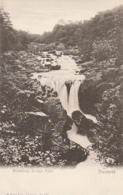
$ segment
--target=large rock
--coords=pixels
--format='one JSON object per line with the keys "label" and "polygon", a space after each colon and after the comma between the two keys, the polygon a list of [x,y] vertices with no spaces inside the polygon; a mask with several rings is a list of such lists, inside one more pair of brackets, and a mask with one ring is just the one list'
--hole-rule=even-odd
{"label": "large rock", "polygon": [[112,88],[113,88],[117,80],[117,83],[120,79],[121,81],[121,76],[120,72],[122,72],[122,70],[119,71],[117,68],[108,68],[108,69],[101,71],[103,70],[98,70],[98,73],[95,69],[91,71],[88,71],[87,79],[80,85],[79,94],[79,99],[80,107],[83,112],[93,114],[95,115],[96,111],[95,108],[95,104],[100,103],[101,103],[102,99],[103,92]]}
{"label": "large rock", "polygon": [[80,111],[74,111],[72,114],[72,118],[74,123],[75,123],[78,128],[78,133],[83,134],[84,135],[88,133],[86,132],[93,128],[95,127],[95,123],[90,119],[86,118]]}
{"label": "large rock", "polygon": [[59,99],[56,97],[50,97],[46,99],[45,104],[45,109],[47,114],[48,112],[48,116],[49,114],[53,122],[57,123],[60,119],[65,119],[65,118],[67,115],[66,111],[64,110]]}
{"label": "large rock", "polygon": [[41,112],[24,112],[26,113],[22,113],[18,114],[17,118],[16,119],[16,123],[15,123],[18,127],[19,132],[22,134],[36,135],[40,135],[47,132],[47,129],[51,130],[53,126],[49,119],[49,115],[48,117],[45,113]]}
{"label": "large rock", "polygon": [[[123,114],[122,116],[123,110],[123,70],[122,63],[117,60],[115,64],[111,59],[110,61],[104,61],[99,63],[95,65],[95,69],[91,67],[83,73],[86,75],[86,80],[80,85],[79,94],[79,102],[81,110],[85,113],[96,115],[98,122],[97,124],[90,124],[85,117],[82,117],[80,113],[72,113],[76,115],[73,117],[75,122],[78,127],[80,134],[86,134],[91,142],[94,143],[94,149],[99,152],[99,157],[101,160],[103,155],[103,161],[109,164],[113,164],[108,162],[110,158],[113,159],[113,163],[119,164],[123,164],[123,144],[122,140],[123,136]],[[88,67],[86,63],[84,67],[82,63],[82,69]],[[80,122],[83,120],[83,123]],[[85,132],[82,130],[85,129]]]}
{"label": "large rock", "polygon": [[97,87],[96,81],[93,79],[90,79],[86,80],[82,83],[81,84],[79,90],[79,95],[78,93],[79,100],[79,104],[81,109],[84,113],[91,114],[95,115],[94,104],[98,102],[98,98],[99,98],[97,94],[96,85]]}
{"label": "large rock", "polygon": [[86,160],[88,155],[88,151],[87,151],[77,144],[76,144],[72,142],[70,142],[71,145],[68,151],[66,151],[63,155],[63,159],[66,159],[67,161],[67,165],[75,165]]}
{"label": "large rock", "polygon": [[52,65],[50,68],[50,70],[58,70],[62,67],[59,65]]}
{"label": "large rock", "polygon": [[65,151],[69,150],[70,143],[66,141],[67,139],[67,135],[66,133],[68,129],[69,131],[72,125],[72,120],[68,117],[66,112],[63,108],[58,98],[54,97],[50,97],[44,102],[39,99],[38,100],[38,95],[37,98],[39,104],[43,105],[43,111],[42,113],[41,106],[37,108],[41,111],[36,112],[32,111],[26,111],[25,114],[21,113],[20,112],[16,118],[16,123],[18,126],[18,130],[21,134],[25,134],[42,136],[42,148],[43,150],[60,151]]}
{"label": "large rock", "polygon": [[67,139],[67,135],[66,133],[68,129],[69,131],[72,125],[72,120],[68,117],[66,112],[63,108],[61,104],[59,99],[56,97],[50,97],[46,99],[45,104],[45,114],[46,112],[48,116],[49,115],[51,123],[53,124],[53,128],[50,130],[49,130],[51,133],[51,139],[50,137],[51,142],[50,146],[51,150],[57,150],[55,151],[64,150],[68,150],[70,144]]}

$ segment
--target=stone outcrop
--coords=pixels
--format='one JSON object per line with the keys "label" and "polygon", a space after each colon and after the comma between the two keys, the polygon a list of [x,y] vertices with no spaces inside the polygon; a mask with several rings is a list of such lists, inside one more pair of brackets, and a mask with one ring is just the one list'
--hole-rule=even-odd
{"label": "stone outcrop", "polygon": [[62,67],[60,65],[51,65],[50,70],[58,70]]}
{"label": "stone outcrop", "polygon": [[82,115],[82,112],[78,111],[74,111],[72,114],[72,117],[73,121],[76,125],[78,129],[78,133],[82,134],[83,135],[87,135],[89,130],[96,127],[96,125],[92,120],[85,117],[83,113]]}
{"label": "stone outcrop", "polygon": [[[4,103],[0,107],[0,117],[2,121],[0,124],[1,146],[1,158],[0,163],[3,165],[14,165],[18,166],[24,165],[35,166],[56,166],[75,165],[79,162],[84,161],[87,157],[88,154],[87,151],[73,142],[70,141],[67,137],[67,130],[71,129],[73,122],[71,118],[67,116],[66,112],[63,108],[57,96],[57,92],[54,92],[54,90],[46,86],[41,86],[40,82],[31,79],[32,74],[29,73],[37,72],[50,71],[49,66],[46,70],[45,64],[50,63],[53,69],[60,69],[60,67],[57,63],[57,58],[63,54],[55,51],[55,55],[48,53],[49,46],[54,50],[54,44],[46,46],[45,48],[47,52],[44,52],[42,48],[41,50],[42,44],[32,43],[26,51],[10,52],[4,53],[2,59],[3,63],[4,79],[1,81],[5,81],[3,89],[3,97]],[[52,66],[55,64],[57,66]]]}
{"label": "stone outcrop", "polygon": [[[113,60],[101,62],[95,65],[94,68],[94,63],[90,64],[86,63],[81,65],[82,67],[80,71],[80,75],[82,72],[86,76],[86,80],[80,85],[79,94],[79,99],[80,107],[84,113],[92,114],[96,116],[98,123],[94,126],[89,126],[89,121],[87,124],[87,120],[84,120],[85,128],[89,130],[86,132],[88,137],[94,145],[95,150],[99,151],[99,158],[105,163],[110,165],[115,164],[123,164],[123,159],[122,152],[123,154],[122,138],[123,120],[122,116],[123,108],[123,99],[122,101],[123,93],[123,89],[122,85],[123,79],[123,69],[121,64],[112,59]],[[79,126],[79,129],[82,129],[83,123]],[[79,116],[79,120],[81,118],[86,119],[81,116]],[[83,131],[78,131],[83,135]]]}

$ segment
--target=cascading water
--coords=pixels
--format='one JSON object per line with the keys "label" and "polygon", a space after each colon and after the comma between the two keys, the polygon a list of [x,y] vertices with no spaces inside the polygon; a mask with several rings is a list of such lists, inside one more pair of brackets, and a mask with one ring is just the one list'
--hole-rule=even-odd
{"label": "cascading water", "polygon": [[[60,60],[61,70],[57,70],[46,73],[44,72],[40,74],[41,73],[34,73],[33,76],[34,80],[36,78],[37,80],[41,82],[42,85],[46,85],[52,88],[56,91],[57,91],[59,98],[64,108],[67,112],[70,117],[73,111],[79,110],[88,118],[92,119],[95,122],[97,122],[95,117],[83,113],[80,109],[79,105],[78,94],[80,85],[85,78],[85,76],[83,75],[75,75],[75,71],[77,68],[75,61],[68,56],[62,56]],[[73,124],[72,129],[68,131],[67,132],[68,138],[78,144],[85,148],[89,146],[91,144],[86,136],[84,136],[77,134],[77,130],[78,130],[75,124]],[[69,82],[70,80],[70,89],[68,90],[66,85],[66,81]],[[88,162],[86,159],[86,164],[90,163],[91,159],[88,158]],[[41,78],[37,77],[41,75]],[[72,81],[72,86],[71,84]]]}
{"label": "cascading water", "polygon": [[[65,82],[60,89],[60,93],[58,93],[60,99],[63,106],[67,111],[67,114],[71,117],[72,112],[74,112],[76,110],[80,110],[79,103],[78,95],[79,89],[81,82],[80,80],[75,80],[75,82],[74,80],[70,89],[70,93],[68,98],[67,88],[65,84]],[[67,132],[68,138],[73,141],[79,144],[83,147],[87,147],[91,144],[87,138],[86,136],[81,136],[77,134],[76,134],[78,130],[78,129],[74,122],[72,128],[72,129]]]}
{"label": "cascading water", "polygon": [[75,81],[74,81],[71,87],[70,91],[69,100],[68,105],[69,103],[68,107],[68,111],[67,109],[68,112],[68,115],[71,116],[72,112],[76,110],[80,110],[79,106],[78,93],[81,82],[82,81],[77,80]]}
{"label": "cascading water", "polygon": [[67,86],[66,88],[65,81],[60,82],[59,86],[58,84],[56,89],[60,100],[62,104],[62,105],[67,112],[67,114],[71,117],[72,112],[76,110],[80,110],[79,106],[78,93],[81,82],[80,80],[75,80],[77,81],[73,81],[71,86],[69,96],[68,95]]}
{"label": "cascading water", "polygon": [[67,110],[68,110],[68,95],[66,86],[64,82],[60,83],[60,84],[57,90],[58,95],[63,107]]}

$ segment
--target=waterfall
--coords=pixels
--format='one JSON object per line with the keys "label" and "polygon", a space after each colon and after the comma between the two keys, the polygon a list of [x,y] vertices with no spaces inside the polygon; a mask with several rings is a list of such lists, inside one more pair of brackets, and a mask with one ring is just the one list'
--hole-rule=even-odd
{"label": "waterfall", "polygon": [[[59,99],[60,99],[62,105],[67,112],[67,113],[71,118],[71,114],[75,111],[78,110],[88,118],[91,118],[95,123],[96,119],[96,118],[90,115],[84,114],[81,110],[79,104],[78,94],[80,85],[85,78],[85,76],[80,75],[76,75],[74,74],[75,70],[74,69],[76,66],[76,64],[72,63],[71,59],[69,65],[68,63],[68,57],[65,56],[66,61],[63,60],[62,64],[61,62],[62,67],[61,70],[48,72],[40,74],[43,76],[39,77],[38,76],[38,81],[42,82],[41,83],[41,85],[45,86],[45,85],[50,87],[57,91]],[[67,131],[68,138],[73,141],[79,144],[83,147],[86,147],[90,145],[90,143],[87,138],[88,137],[77,134],[78,129],[76,128],[78,127],[74,123],[71,129],[72,130]],[[37,78],[35,73],[33,76],[33,78]]]}
{"label": "waterfall", "polygon": [[[65,82],[60,83],[57,90],[58,91],[58,95],[63,106],[66,110],[68,115],[71,117],[72,112],[76,111],[74,110],[80,110],[81,112],[79,105],[79,100],[78,95],[79,89],[81,82],[80,80],[75,80],[72,84],[71,88],[70,89],[69,98],[68,95],[67,88],[65,84]],[[72,129],[68,131],[67,132],[68,138],[73,141],[76,142],[76,143],[81,145],[81,146],[86,148],[87,147],[91,144],[86,136],[81,136],[78,134],[77,133],[78,129],[76,125],[75,124],[74,122],[72,128]],[[90,115],[85,115],[89,118]]]}
{"label": "waterfall", "polygon": [[64,107],[64,109],[68,110],[68,94],[66,86],[63,80],[59,85],[57,89],[57,91],[58,95],[63,107]]}
{"label": "waterfall", "polygon": [[81,82],[80,80],[77,80],[73,82],[71,86],[69,96],[68,95],[67,86],[66,88],[65,81],[60,82],[59,86],[57,83],[57,89],[56,89],[58,93],[59,98],[64,108],[67,112],[67,113],[70,117],[73,111],[74,112],[76,110],[80,110],[79,104],[78,93]]}
{"label": "waterfall", "polygon": [[71,87],[70,91],[69,100],[68,111],[68,115],[71,116],[72,112],[76,110],[80,110],[79,104],[78,93],[81,82],[82,81],[77,80],[75,81],[74,82]]}
{"label": "waterfall", "polygon": [[[80,108],[79,105],[78,95],[80,84],[84,81],[85,77],[86,76],[82,75],[75,74],[75,70],[79,70],[78,69],[75,62],[71,57],[62,55],[62,58],[59,58],[59,64],[61,65],[61,69],[48,72],[36,73],[33,74],[32,78],[37,80],[40,81],[41,85],[45,85],[50,87],[57,91],[59,99],[60,99],[62,105],[67,112],[67,114],[71,117],[72,112],[79,110],[84,114],[86,118],[89,118],[93,120],[93,122],[97,122],[96,118],[93,116],[86,114],[83,113]],[[77,127],[74,122],[71,130],[67,131],[67,135],[70,140],[86,148],[87,147],[91,144],[88,139],[87,136],[85,136],[77,134],[78,129],[77,128]],[[69,82],[70,80],[70,84],[69,86]],[[88,161],[91,162],[91,161],[92,160]]]}

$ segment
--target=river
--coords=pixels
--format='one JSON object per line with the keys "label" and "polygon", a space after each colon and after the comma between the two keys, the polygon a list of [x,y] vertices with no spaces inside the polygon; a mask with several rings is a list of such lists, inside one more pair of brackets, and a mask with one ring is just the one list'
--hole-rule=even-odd
{"label": "river", "polygon": [[[55,70],[47,72],[38,73],[34,73],[33,76],[33,78],[35,78],[42,83],[40,84],[42,85],[46,85],[52,88],[58,92],[58,95],[63,106],[67,112],[70,117],[72,113],[72,112],[76,110],[80,110],[79,106],[78,97],[78,93],[80,84],[85,80],[85,76],[84,75],[80,75],[76,73],[79,69],[79,68],[71,56],[67,56],[63,55],[61,57],[57,58],[57,63],[62,66],[60,70]],[[68,138],[78,144],[85,148],[88,148],[86,147],[91,146],[91,143],[86,136],[84,136],[77,134],[77,128],[75,124],[73,124],[72,129],[67,132]],[[97,167],[98,165],[100,168],[100,163],[95,161],[97,155],[92,151],[85,162],[84,163],[82,162],[77,165],[76,168],[83,167],[83,163],[86,166],[91,166],[93,165]],[[65,86],[65,81],[73,83],[72,84],[69,96],[68,96],[66,84]],[[96,123],[97,121],[95,117],[91,115],[82,113],[86,116],[86,117],[91,119]],[[52,55],[51,57],[53,58],[54,56]]]}

